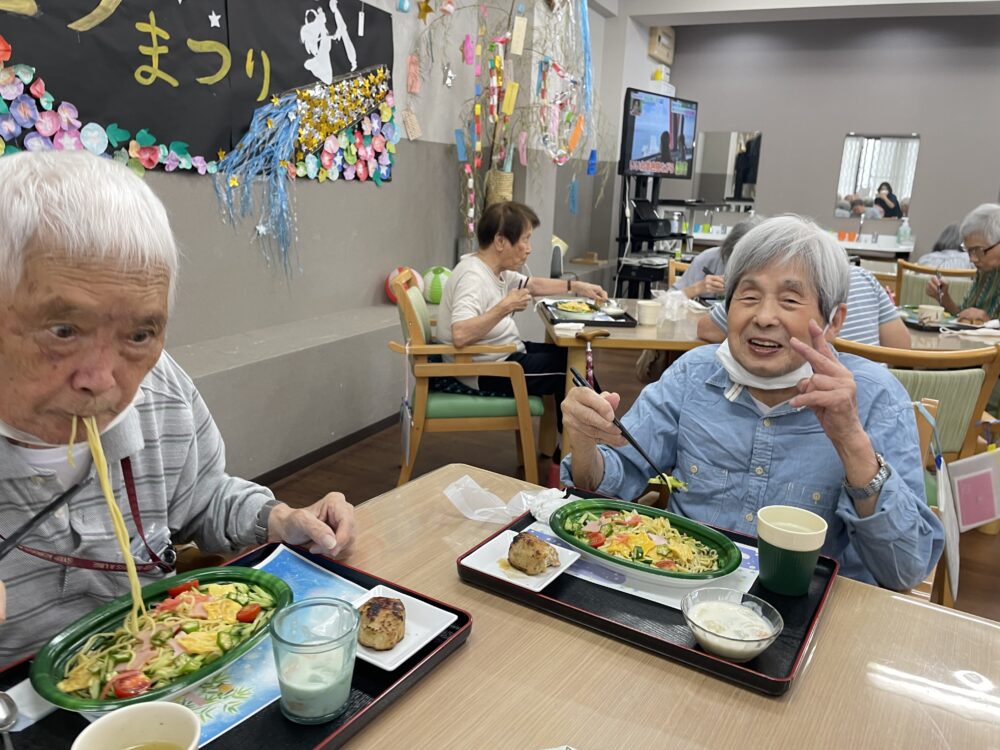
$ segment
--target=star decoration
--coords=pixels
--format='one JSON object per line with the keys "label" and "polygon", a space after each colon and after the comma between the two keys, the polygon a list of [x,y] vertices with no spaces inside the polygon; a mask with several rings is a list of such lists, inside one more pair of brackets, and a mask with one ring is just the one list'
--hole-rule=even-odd
{"label": "star decoration", "polygon": [[418,4],[418,18],[426,24],[427,22],[427,16],[433,12],[433,10],[428,0],[421,0]]}
{"label": "star decoration", "polygon": [[258,236],[264,236],[268,235],[268,230],[267,226],[262,223],[256,226],[256,231]]}
{"label": "star decoration", "polygon": [[231,176],[228,181],[230,187],[238,187],[239,185],[239,181],[237,177],[233,176]]}
{"label": "star decoration", "polygon": [[276,107],[280,105],[280,100],[277,95],[273,95],[271,98],[271,104]]}
{"label": "star decoration", "polygon": [[210,23],[210,28],[221,28],[220,25],[221,17],[218,13],[213,10],[208,16]]}
{"label": "star decoration", "polygon": [[219,149],[217,153],[219,162],[225,158],[226,153],[223,149]]}

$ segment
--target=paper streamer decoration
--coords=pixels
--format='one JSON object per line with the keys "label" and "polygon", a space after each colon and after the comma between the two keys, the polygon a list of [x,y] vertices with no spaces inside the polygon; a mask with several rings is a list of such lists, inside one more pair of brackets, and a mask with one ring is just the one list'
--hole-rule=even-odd
{"label": "paper streamer decoration", "polygon": [[592,149],[589,156],[588,160],[587,173],[590,177],[596,174],[597,164],[597,149]]}
{"label": "paper streamer decoration", "polygon": [[518,141],[519,162],[522,167],[527,167],[527,144],[528,134],[526,131],[522,131],[519,136]]}
{"label": "paper streamer decoration", "polygon": [[459,162],[464,162],[468,161],[467,153],[465,143],[464,132],[460,129],[456,129],[454,133],[457,152],[457,157]]}
{"label": "paper streamer decoration", "polygon": [[420,73],[420,61],[418,56],[410,54],[407,59],[407,91],[412,94],[418,94],[421,88],[422,80]]}
{"label": "paper streamer decoration", "polygon": [[467,34],[465,37],[462,47],[463,59],[465,64],[469,65],[473,65],[475,61],[475,49],[471,35]]}
{"label": "paper streamer decoration", "polygon": [[568,194],[568,202],[569,210],[572,215],[576,215],[578,211],[578,186],[576,178],[576,175],[574,175],[570,184]]}
{"label": "paper streamer decoration", "polygon": [[416,115],[410,108],[403,112],[402,118],[407,137],[411,141],[421,138],[422,134],[422,129]]}
{"label": "paper streamer decoration", "polygon": [[503,101],[502,110],[503,114],[509,116],[513,114],[515,107],[519,88],[519,84],[516,82],[510,82],[507,86]]}
{"label": "paper streamer decoration", "polygon": [[523,15],[519,15],[514,18],[513,28],[511,36],[510,47],[510,55],[521,55],[523,51],[525,37],[527,25],[527,18]]}

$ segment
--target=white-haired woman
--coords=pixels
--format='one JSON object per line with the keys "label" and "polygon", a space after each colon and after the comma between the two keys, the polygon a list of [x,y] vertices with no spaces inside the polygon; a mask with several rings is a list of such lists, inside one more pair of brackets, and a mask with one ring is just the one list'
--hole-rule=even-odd
{"label": "white-haired woman", "polygon": [[162,349],[179,258],[165,209],[146,183],[120,164],[82,152],[53,151],[0,157],[0,184],[4,185],[5,203],[0,229],[0,484],[0,534],[8,536],[69,486],[83,485],[67,507],[51,516],[2,561],[6,600],[0,607],[0,665],[28,656],[63,626],[129,589],[124,568],[82,429],[70,445],[74,417],[93,418],[100,432],[116,494],[130,537],[138,542],[137,568],[146,579],[164,577],[171,569],[172,542],[196,541],[205,551],[226,552],[269,540],[311,544],[326,553],[345,551],[353,534],[353,511],[341,493],[331,493],[309,508],[294,510],[276,500],[268,489],[226,473],[222,437],[192,381]]}
{"label": "white-haired woman", "polygon": [[[885,368],[858,357],[838,354],[828,345],[843,325],[849,286],[848,258],[838,244],[813,222],[792,215],[768,219],[747,233],[736,247],[725,272],[728,337],[720,346],[706,345],[686,353],[657,382],[647,387],[621,421],[659,466],[671,467],[688,488],[671,499],[675,510],[696,520],[755,534],[757,510],[772,503],[800,505],[824,517],[830,526],[823,552],[840,559],[844,575],[894,589],[906,589],[921,581],[936,563],[943,546],[943,529],[926,504],[915,420],[910,399],[903,387]],[[564,426],[572,432],[573,454],[563,461],[563,482],[624,498],[638,497],[648,483],[649,469],[639,454],[625,442],[612,421],[619,396],[575,387],[563,402]]]}
{"label": "white-haired woman", "polygon": [[962,222],[959,230],[962,240],[962,247],[977,270],[973,284],[963,301],[959,305],[950,295],[947,282],[936,277],[930,279],[926,288],[927,295],[936,300],[949,312],[956,315],[961,319],[973,322],[983,322],[1000,317],[1000,205],[989,203],[979,206],[968,214]]}

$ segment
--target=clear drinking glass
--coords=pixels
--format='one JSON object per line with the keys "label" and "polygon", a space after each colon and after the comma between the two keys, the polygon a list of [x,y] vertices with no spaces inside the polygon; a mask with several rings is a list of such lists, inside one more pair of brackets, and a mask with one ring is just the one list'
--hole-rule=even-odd
{"label": "clear drinking glass", "polygon": [[305,724],[323,723],[336,717],[345,709],[350,693],[357,646],[357,635],[360,617],[351,603],[336,598],[310,598],[295,603],[278,612],[270,623],[271,635],[280,689],[280,709],[289,720]]}

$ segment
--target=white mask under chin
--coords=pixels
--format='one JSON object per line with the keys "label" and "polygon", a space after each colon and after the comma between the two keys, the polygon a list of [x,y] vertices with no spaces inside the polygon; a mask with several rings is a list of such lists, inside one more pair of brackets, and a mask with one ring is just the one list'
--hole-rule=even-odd
{"label": "white mask under chin", "polygon": [[725,395],[728,400],[734,401],[745,386],[762,390],[780,390],[794,387],[803,379],[811,377],[814,373],[808,362],[804,362],[801,366],[790,372],[774,377],[766,377],[754,375],[741,365],[733,356],[730,349],[728,339],[725,339],[716,351],[716,356],[733,382],[733,386],[727,390]]}
{"label": "white mask under chin", "polygon": [[[0,436],[12,440],[34,446],[48,448],[65,447],[59,444],[52,444],[6,423],[0,419]],[[140,389],[127,407],[117,414],[109,424],[100,433],[105,434],[122,421],[131,412],[135,405],[142,402],[144,398]],[[81,423],[80,430],[84,429]]]}

